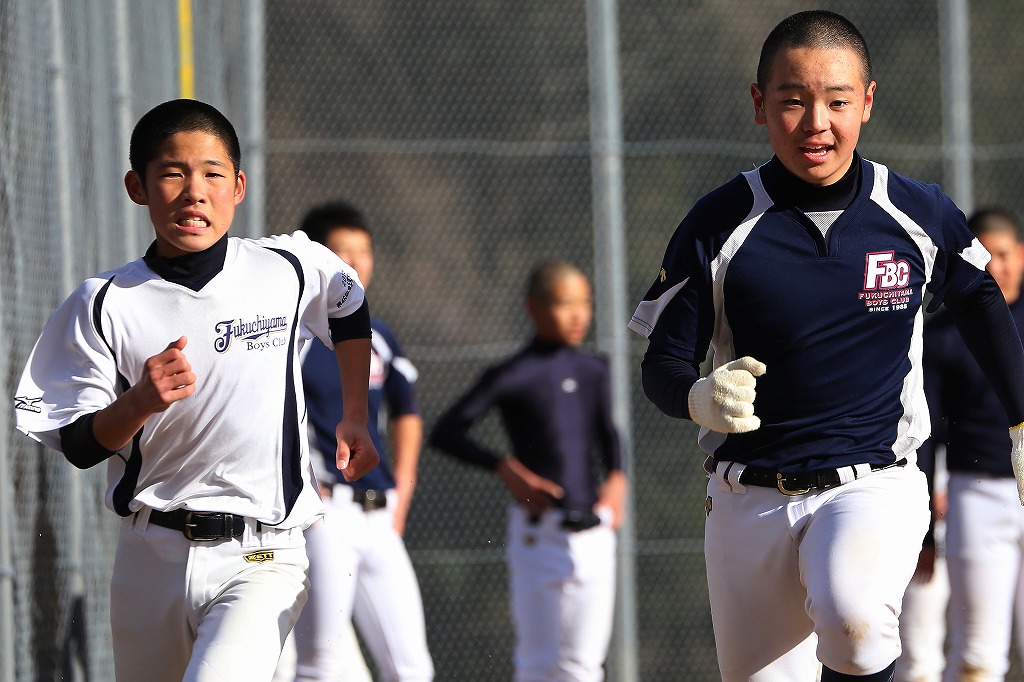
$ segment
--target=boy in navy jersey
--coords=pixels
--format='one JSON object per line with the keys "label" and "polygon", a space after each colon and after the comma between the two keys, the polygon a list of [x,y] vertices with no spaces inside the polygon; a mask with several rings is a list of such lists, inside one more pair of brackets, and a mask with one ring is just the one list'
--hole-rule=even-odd
{"label": "boy in navy jersey", "polygon": [[[950,643],[945,680],[1002,680],[1007,672],[1013,620],[1024,616],[1024,584],[1020,581],[1024,559],[1024,508],[1017,503],[1017,489],[1010,457],[1011,443],[1003,427],[1007,416],[989,382],[958,333],[954,317],[945,310],[929,320],[924,329],[924,381],[933,423],[933,435],[919,452],[924,461],[932,458],[937,443],[944,443],[949,474],[945,550],[950,589],[949,618]],[[976,212],[967,222],[972,232],[993,256],[986,268],[998,285],[1019,329],[1024,328],[1024,299],[1020,296],[1024,270],[1024,251],[1019,224],[1013,215],[1002,209],[988,209]],[[924,550],[925,559],[935,555]]]}
{"label": "boy in navy jersey", "polygon": [[[751,93],[756,124],[765,125],[775,157],[705,196],[691,209],[670,240],[661,270],[629,324],[650,341],[641,367],[645,394],[667,415],[696,421],[709,475],[705,548],[710,601],[720,670],[724,682],[812,682],[821,663],[821,680],[891,681],[900,649],[898,625],[902,595],[913,573],[929,519],[926,478],[915,464],[915,452],[930,431],[921,367],[922,298],[927,287],[933,309],[945,303],[1008,413],[1017,463],[1021,460],[1024,411],[1024,351],[998,287],[984,269],[990,255],[968,230],[964,216],[939,188],[905,178],[855,152],[861,128],[871,115],[875,89],[866,42],[854,25],[832,11],[807,11],[790,16],[775,27],[764,42]],[[711,347],[714,371],[702,379],[698,370]]]}
{"label": "boy in navy jersey", "polygon": [[107,506],[122,518],[111,586],[111,619],[115,673],[118,680],[189,681],[270,680],[286,637],[306,600],[307,568],[303,530],[324,513],[309,464],[298,350],[313,337],[334,348],[335,368],[344,387],[345,412],[339,424],[336,462],[346,479],[357,479],[377,464],[378,456],[366,427],[370,332],[368,308],[354,271],[332,253],[299,233],[258,239],[230,238],[227,233],[246,188],[237,135],[229,121],[211,105],[184,98],[159,105],[140,118],[132,134],[125,185],[130,198],[147,209],[157,237],[144,257],[85,281],[56,311],[40,335],[21,378],[16,399],[18,429],[62,453],[79,469],[108,462]]}
{"label": "boy in navy jersey", "polygon": [[[351,679],[345,675],[359,664],[360,651],[350,631],[352,614],[377,666],[380,682],[431,682],[434,672],[426,638],[421,596],[417,580],[402,538],[416,483],[422,436],[422,422],[414,389],[417,372],[402,350],[389,326],[374,316],[369,383],[369,425],[381,462],[357,482],[346,481],[334,463],[335,425],[343,408],[339,379],[330,370],[333,359],[328,349],[313,345],[302,359],[302,371],[314,452],[324,470],[320,482],[327,508],[324,521],[306,531],[310,564],[311,596],[296,625],[297,681]],[[345,201],[334,201],[311,208],[299,228],[314,241],[325,245],[355,269],[364,288],[370,285],[375,263],[373,236],[361,211]]]}
{"label": "boy in navy jersey", "polygon": [[[513,357],[488,369],[474,386],[440,417],[431,436],[431,444],[466,462],[496,472],[515,499],[508,516],[507,552],[511,608],[516,637],[514,656],[516,682],[597,682],[603,679],[603,664],[610,639],[614,603],[615,529],[619,526],[627,482],[620,468],[618,437],[611,419],[609,370],[604,359],[579,351],[592,317],[591,289],[585,276],[571,264],[558,261],[543,264],[531,274],[526,304],[535,332],[533,341]],[[468,436],[470,427],[493,407],[499,410],[514,453],[507,458],[490,451]],[[595,463],[606,472],[602,483],[596,478]]]}

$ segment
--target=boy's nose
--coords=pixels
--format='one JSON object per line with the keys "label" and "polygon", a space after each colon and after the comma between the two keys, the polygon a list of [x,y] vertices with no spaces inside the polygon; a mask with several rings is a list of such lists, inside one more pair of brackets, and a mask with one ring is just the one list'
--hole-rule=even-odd
{"label": "boy's nose", "polygon": [[827,106],[823,105],[812,105],[807,108],[804,118],[804,124],[806,129],[811,131],[827,130],[828,124]]}

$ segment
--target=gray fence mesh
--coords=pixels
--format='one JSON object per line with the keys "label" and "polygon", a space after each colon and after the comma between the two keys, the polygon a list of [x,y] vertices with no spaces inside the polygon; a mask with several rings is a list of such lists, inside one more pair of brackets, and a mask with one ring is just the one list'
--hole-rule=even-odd
{"label": "gray fence mesh", "polygon": [[[594,262],[586,4],[582,2],[437,0],[430,2],[193,0],[195,96],[221,108],[238,126],[251,190],[236,219],[235,234],[290,232],[311,204],[340,196],[363,207],[375,233],[378,263],[370,295],[374,311],[389,321],[420,371],[419,394],[428,430],[440,412],[487,366],[518,348],[529,335],[522,302],[525,274],[540,259],[559,256],[576,262],[595,280],[606,275]],[[151,105],[179,96],[178,2],[0,0],[0,339],[0,408],[0,634],[9,629],[11,659],[0,663],[0,680],[112,679],[106,600],[117,519],[103,508],[103,467],[82,473],[14,431],[14,387],[32,344],[52,310],[82,278],[138,256],[153,238],[144,210],[130,204],[122,187],[130,128]],[[683,214],[703,193],[771,156],[763,131],[754,125],[748,90],[763,36],[780,18],[806,7],[792,0],[678,2],[671,0],[620,0],[618,14],[623,119],[629,303],[639,300],[658,269],[666,241]],[[645,344],[631,337],[634,373],[631,386],[634,463],[636,602],[640,678],[649,682],[718,679],[702,556],[704,485],[693,425],[665,418],[644,399],[635,376]],[[511,638],[503,544],[506,493],[496,479],[426,449],[406,537],[422,588],[437,680],[510,680]],[[945,183],[938,1],[900,0],[883,4],[836,0],[829,7],[850,17],[869,38],[878,84],[873,115],[861,136],[864,155],[928,182]],[[1018,183],[1024,160],[1024,137],[1016,86],[1024,74],[1024,10],[1012,0],[990,0],[970,7],[974,205],[998,203],[1024,214]],[[496,420],[488,419],[475,432],[497,448],[506,446]],[[1015,657],[1009,680],[1024,680]]]}

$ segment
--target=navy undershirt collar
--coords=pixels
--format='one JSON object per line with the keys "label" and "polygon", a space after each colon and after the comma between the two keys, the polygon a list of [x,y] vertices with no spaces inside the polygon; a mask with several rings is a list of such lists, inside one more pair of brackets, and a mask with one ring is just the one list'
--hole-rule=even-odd
{"label": "navy undershirt collar", "polygon": [[795,207],[804,212],[840,211],[845,209],[856,199],[862,173],[861,168],[861,157],[855,152],[851,166],[838,182],[824,186],[807,183],[794,175],[775,157],[767,164],[765,176],[766,188],[773,200],[782,205]]}
{"label": "navy undershirt collar", "polygon": [[157,254],[156,240],[150,246],[143,259],[147,266],[166,280],[186,287],[198,292],[223,269],[227,250],[228,237],[226,233],[214,244],[205,250],[172,258],[163,257]]}

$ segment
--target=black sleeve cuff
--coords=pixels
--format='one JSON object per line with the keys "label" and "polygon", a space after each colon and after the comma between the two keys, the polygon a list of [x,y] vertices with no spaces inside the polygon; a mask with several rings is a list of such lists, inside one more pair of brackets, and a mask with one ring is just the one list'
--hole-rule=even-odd
{"label": "black sleeve cuff", "polygon": [[92,424],[96,413],[90,413],[78,418],[73,422],[59,429],[61,440],[61,447],[65,458],[76,467],[84,470],[102,462],[117,453],[106,449],[98,443],[93,433]]}
{"label": "black sleeve cuff", "polygon": [[641,367],[643,389],[648,399],[664,413],[673,417],[690,419],[688,403],[689,391],[700,377],[698,366],[664,354],[648,353],[643,359]]}
{"label": "black sleeve cuff", "polygon": [[354,312],[347,316],[339,318],[327,318],[332,342],[336,344],[347,340],[368,338],[372,336],[368,302],[364,299],[363,304]]}

